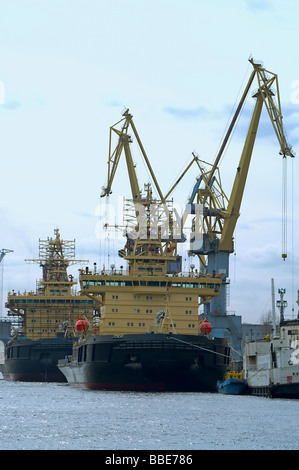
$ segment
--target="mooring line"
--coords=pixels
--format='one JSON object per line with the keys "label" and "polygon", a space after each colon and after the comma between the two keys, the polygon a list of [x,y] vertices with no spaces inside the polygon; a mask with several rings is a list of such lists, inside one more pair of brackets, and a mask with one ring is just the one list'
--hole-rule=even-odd
{"label": "mooring line", "polygon": [[168,336],[168,339],[173,339],[182,343],[193,346],[193,347],[201,349],[212,353],[218,355],[228,358],[230,358],[230,356],[214,351],[210,349],[204,348],[196,345],[179,339],[174,337],[175,336]]}

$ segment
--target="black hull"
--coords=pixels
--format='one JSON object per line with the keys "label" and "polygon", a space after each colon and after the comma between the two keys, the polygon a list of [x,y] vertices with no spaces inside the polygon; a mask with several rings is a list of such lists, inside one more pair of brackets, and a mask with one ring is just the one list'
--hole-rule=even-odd
{"label": "black hull", "polygon": [[299,383],[290,383],[288,384],[277,384],[266,387],[252,387],[248,390],[250,395],[261,396],[272,398],[298,399],[299,399]]}
{"label": "black hull", "polygon": [[74,348],[74,356],[69,363],[64,360],[59,362],[58,366],[71,386],[98,390],[161,391],[186,391],[217,392],[217,380],[221,380],[227,369],[229,349],[225,340],[219,339],[210,340],[205,337],[188,335],[141,334],[139,335],[126,335],[120,338],[109,336],[101,336],[89,337],[83,345]]}
{"label": "black hull", "polygon": [[73,341],[66,338],[60,338],[56,338],[37,340],[36,341],[24,339],[10,341],[5,348],[5,362],[1,369],[4,379],[11,381],[34,382],[66,382],[66,379],[57,366],[58,361],[72,353]]}

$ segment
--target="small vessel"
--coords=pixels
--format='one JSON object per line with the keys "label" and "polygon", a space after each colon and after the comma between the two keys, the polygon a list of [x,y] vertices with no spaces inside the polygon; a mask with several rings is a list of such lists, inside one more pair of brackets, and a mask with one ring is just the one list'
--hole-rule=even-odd
{"label": "small vessel", "polygon": [[54,231],[55,237],[44,240],[39,240],[39,258],[29,261],[38,263],[42,269],[42,278],[37,283],[36,291],[26,292],[21,294],[13,291],[8,293],[8,298],[5,306],[9,309],[8,316],[13,318],[12,322],[14,325],[11,339],[6,343],[4,353],[4,363],[0,367],[5,380],[18,381],[30,381],[63,382],[67,381],[57,366],[58,360],[72,353],[73,340],[78,338],[79,333],[75,329],[77,319],[83,315],[92,323],[94,302],[89,298],[74,292],[74,287],[77,283],[72,276],[67,273],[67,267],[83,260],[75,260],[75,240],[61,240],[58,228]]}
{"label": "small vessel", "polygon": [[[253,342],[245,343],[243,363],[245,378],[247,382],[249,393],[253,395],[265,396],[273,398],[299,398],[299,318],[295,319],[285,320],[283,312],[288,303],[282,298],[286,289],[279,289],[281,300],[276,302],[280,310],[280,322],[278,335],[276,332],[276,328],[274,323],[273,328],[273,336],[267,335],[265,339]],[[299,290],[298,297],[297,304],[299,300]]]}
{"label": "small vessel", "polygon": [[[192,264],[188,272],[182,271],[182,257],[178,254],[177,245],[182,239],[181,229],[175,233],[175,218],[172,201],[166,200],[156,184],[160,198],[155,198],[150,184],[145,184],[145,192],[141,194],[129,145],[132,141],[128,130],[130,125],[137,141],[141,142],[128,110],[124,114],[121,130],[111,128],[120,137],[115,151],[109,156],[109,173],[107,186],[104,190],[104,195],[110,195],[112,181],[121,152],[125,151],[132,193],[132,199],[125,202],[127,216],[124,228],[125,246],[118,253],[123,262],[119,269],[112,265],[110,270],[93,268],[82,271],[80,275],[81,292],[99,305],[98,331],[91,331],[87,324],[79,341],[74,345],[71,357],[59,361],[58,366],[70,385],[83,388],[117,390],[217,391],[216,382],[226,371],[230,355],[230,349],[225,339],[212,337],[212,326],[204,320],[199,325],[198,306],[219,295],[222,281],[221,275],[200,273]],[[145,160],[152,175],[152,170],[146,157]],[[145,149],[140,145],[142,154]],[[127,267],[122,266],[127,261]]]}
{"label": "small vessel", "polygon": [[219,393],[227,394],[240,395],[244,394],[246,393],[247,385],[246,381],[247,380],[243,379],[243,374],[244,373],[233,370],[226,373],[223,381],[218,381],[217,384],[217,388]]}
{"label": "small vessel", "polygon": [[245,343],[244,356],[244,368],[245,376],[248,386],[249,393],[253,395],[267,396],[273,398],[299,398],[299,320],[289,320],[283,322],[280,326],[279,336],[272,339],[268,338],[254,342]]}

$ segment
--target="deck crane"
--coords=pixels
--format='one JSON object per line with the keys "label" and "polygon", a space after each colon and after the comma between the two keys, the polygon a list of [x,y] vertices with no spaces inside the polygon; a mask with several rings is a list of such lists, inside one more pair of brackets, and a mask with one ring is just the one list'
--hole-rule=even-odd
{"label": "deck crane", "polygon": [[0,252],[0,264],[7,253],[11,253],[14,251],[12,250],[6,249],[2,249]]}
{"label": "deck crane", "polygon": [[[165,265],[168,273],[181,271],[181,257],[177,255],[177,245],[180,237],[177,232],[177,227],[174,220],[172,203],[164,197],[143,146],[133,121],[133,117],[127,109],[123,114],[123,118],[110,128],[108,170],[107,186],[103,187],[101,197],[109,196],[112,192],[112,185],[122,152],[124,151],[132,195],[132,200],[127,202],[131,216],[132,223],[131,227],[125,227],[127,241],[124,250],[119,250],[119,255],[125,258],[129,263],[131,270],[138,265],[138,259],[148,253],[151,259],[162,257],[166,261]],[[145,184],[145,194],[140,190],[130,147],[132,140],[130,130],[132,131],[158,194],[158,199],[154,198],[150,184]],[[112,137],[115,133],[119,137],[116,146],[113,150]]]}
{"label": "deck crane", "polygon": [[[197,162],[201,172],[188,203],[195,203],[202,204],[203,210],[203,244],[192,252],[200,257],[202,265],[206,264],[205,268],[208,273],[222,274],[223,281],[220,296],[205,305],[205,315],[211,314],[226,315],[226,300],[229,270],[229,255],[234,252],[234,245],[233,236],[237,221],[240,214],[240,209],[259,122],[263,105],[265,105],[280,146],[280,154],[284,157],[294,157],[294,152],[286,139],[283,124],[277,75],[268,71],[259,63],[250,58],[249,62],[253,65],[253,70],[213,165],[206,170],[207,162]],[[256,101],[247,135],[235,177],[230,197],[226,197],[219,178],[217,177],[218,165],[253,81],[257,76],[258,88],[252,96]],[[274,88],[276,88],[277,104],[274,99]]]}
{"label": "deck crane", "polygon": [[13,253],[13,250],[5,249],[3,248],[0,252],[0,263],[2,263],[2,268],[1,285],[1,312],[2,314],[3,297],[3,265],[2,261],[6,254],[11,253]]}

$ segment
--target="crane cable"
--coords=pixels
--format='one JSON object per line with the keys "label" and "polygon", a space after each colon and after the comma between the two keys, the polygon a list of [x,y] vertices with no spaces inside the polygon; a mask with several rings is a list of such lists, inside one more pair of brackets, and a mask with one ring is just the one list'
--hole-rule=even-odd
{"label": "crane cable", "polygon": [[287,159],[285,155],[284,154],[282,161],[282,257],[284,261],[287,257]]}
{"label": "crane cable", "polygon": [[291,238],[292,244],[291,264],[292,278],[292,312],[294,313],[294,284],[294,159],[292,159],[291,181],[291,198],[292,196],[291,203],[291,212],[292,210],[291,217],[291,234],[292,240]]}
{"label": "crane cable", "polygon": [[[284,154],[282,164],[282,257],[284,261],[287,257],[287,159]],[[294,312],[294,254],[293,256],[294,248],[294,167],[293,160],[292,158],[291,177],[291,277],[292,305],[292,312]]]}

